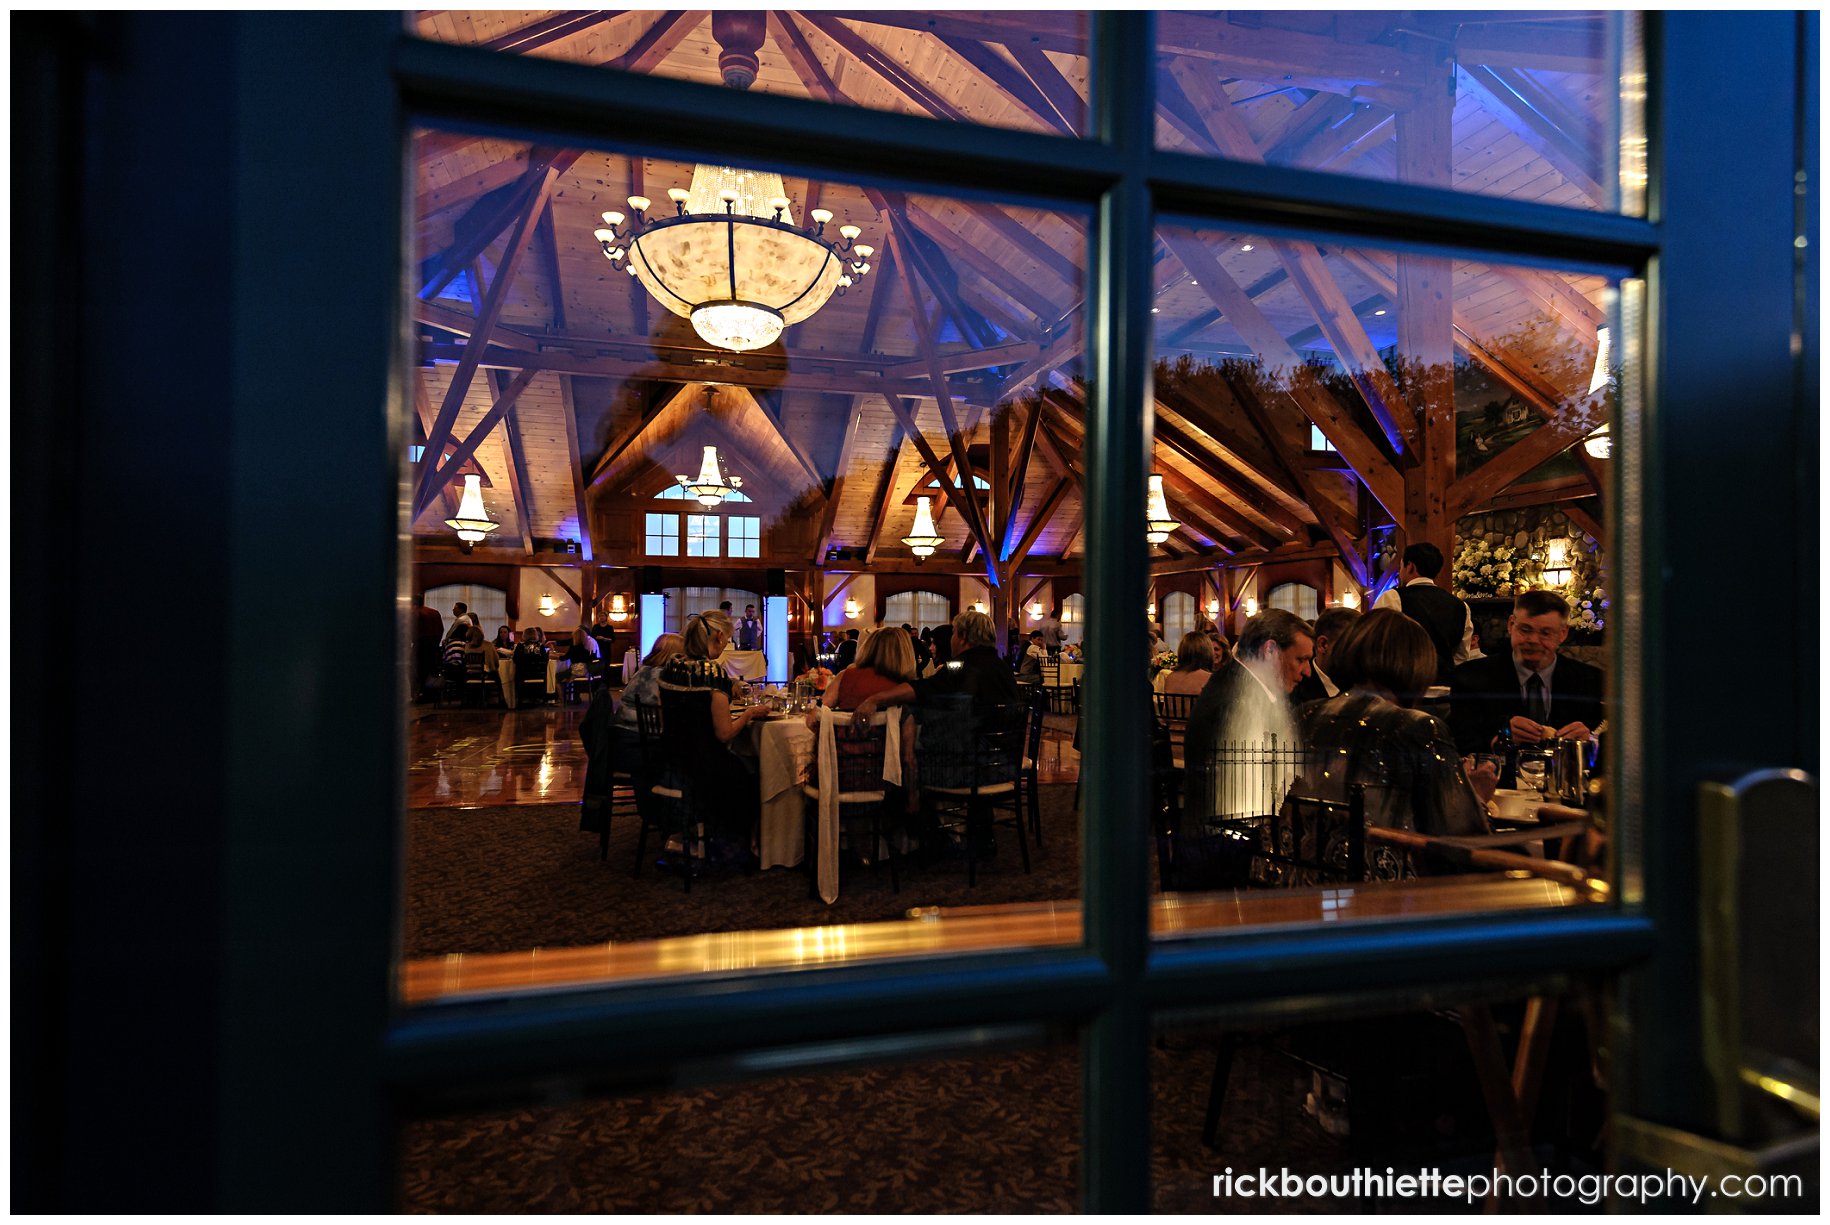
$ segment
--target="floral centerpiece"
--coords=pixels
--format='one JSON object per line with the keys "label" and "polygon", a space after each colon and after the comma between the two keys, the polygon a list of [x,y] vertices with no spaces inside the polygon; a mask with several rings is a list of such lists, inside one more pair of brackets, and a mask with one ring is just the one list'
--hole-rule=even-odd
{"label": "floral centerpiece", "polygon": [[1153,676],[1158,673],[1174,670],[1178,664],[1177,655],[1173,652],[1162,652],[1154,657],[1151,664]]}
{"label": "floral centerpiece", "polygon": [[1609,606],[1604,587],[1597,585],[1585,591],[1572,591],[1569,597],[1571,608],[1570,629],[1578,631],[1599,631],[1605,628],[1605,613]]}
{"label": "floral centerpiece", "polygon": [[1082,662],[1082,646],[1077,643],[1068,643],[1061,648],[1061,658],[1067,661],[1078,663]]}
{"label": "floral centerpiece", "polygon": [[1518,593],[1515,583],[1525,579],[1523,560],[1517,556],[1519,550],[1507,545],[1492,546],[1483,537],[1471,536],[1463,539],[1457,550],[1452,571],[1455,594],[1463,598],[1478,597],[1509,597]]}
{"label": "floral centerpiece", "polygon": [[809,669],[803,672],[794,678],[794,684],[799,685],[805,684],[814,692],[823,693],[828,684],[833,680],[834,674],[830,669],[822,666]]}

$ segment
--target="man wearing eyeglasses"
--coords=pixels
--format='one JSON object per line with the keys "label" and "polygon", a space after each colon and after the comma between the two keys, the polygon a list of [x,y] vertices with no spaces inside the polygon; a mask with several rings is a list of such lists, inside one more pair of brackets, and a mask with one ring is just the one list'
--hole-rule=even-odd
{"label": "man wearing eyeglasses", "polygon": [[1603,677],[1600,670],[1557,653],[1568,634],[1569,605],[1553,592],[1534,590],[1519,595],[1507,624],[1511,650],[1464,664],[1454,670],[1451,697],[1451,719],[1458,746],[1464,753],[1488,752],[1506,735],[1516,745],[1535,744],[1548,739],[1590,739],[1603,720]]}

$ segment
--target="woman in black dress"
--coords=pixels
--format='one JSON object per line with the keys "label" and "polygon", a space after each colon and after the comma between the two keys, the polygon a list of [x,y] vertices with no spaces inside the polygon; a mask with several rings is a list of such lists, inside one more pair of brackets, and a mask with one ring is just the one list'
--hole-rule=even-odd
{"label": "woman in black dress", "polygon": [[718,660],[732,639],[734,629],[729,617],[719,610],[688,616],[683,634],[684,649],[662,666],[658,685],[663,711],[664,740],[669,760],[686,786],[697,818],[705,822],[712,837],[727,842],[740,852],[749,848],[759,815],[760,803],[754,758],[740,756],[732,747],[764,708],[756,704],[733,717],[732,698],[736,683]]}

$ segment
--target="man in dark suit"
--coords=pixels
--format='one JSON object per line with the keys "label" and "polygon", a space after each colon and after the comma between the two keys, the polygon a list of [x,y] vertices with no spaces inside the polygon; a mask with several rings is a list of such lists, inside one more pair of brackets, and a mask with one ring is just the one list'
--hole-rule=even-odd
{"label": "man in dark suit", "polygon": [[1550,738],[1586,740],[1603,720],[1603,673],[1598,669],[1557,653],[1568,634],[1569,605],[1553,592],[1533,590],[1519,595],[1507,624],[1511,650],[1467,663],[1454,670],[1451,697],[1451,723],[1461,752],[1490,752],[1506,733],[1514,745],[1534,744]]}
{"label": "man in dark suit", "polygon": [[1438,665],[1436,685],[1450,685],[1452,669],[1472,659],[1476,652],[1471,611],[1465,603],[1436,583],[1445,565],[1443,554],[1437,546],[1424,542],[1408,546],[1403,553],[1398,586],[1383,593],[1374,604],[1374,608],[1399,611],[1422,626],[1429,634],[1437,649]]}
{"label": "man in dark suit", "polygon": [[1283,609],[1267,609],[1251,619],[1238,639],[1232,657],[1216,670],[1195,700],[1185,732],[1186,812],[1193,819],[1262,815],[1273,811],[1294,772],[1295,731],[1289,693],[1310,673],[1315,636],[1309,623]]}
{"label": "man in dark suit", "polygon": [[1302,679],[1291,692],[1291,704],[1299,709],[1308,702],[1324,700],[1336,696],[1340,690],[1325,670],[1331,646],[1361,614],[1357,608],[1331,607],[1320,614],[1315,622],[1314,656],[1311,665],[1311,675]]}
{"label": "man in dark suit", "polygon": [[854,663],[859,647],[859,630],[852,629],[846,631],[844,640],[840,644],[836,655],[835,672],[840,671]]}

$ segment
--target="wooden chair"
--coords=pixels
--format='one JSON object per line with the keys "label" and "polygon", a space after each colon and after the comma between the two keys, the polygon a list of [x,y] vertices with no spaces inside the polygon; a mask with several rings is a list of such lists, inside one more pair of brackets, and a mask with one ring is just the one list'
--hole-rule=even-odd
{"label": "wooden chair", "polygon": [[888,719],[904,717],[900,707],[879,712],[865,728],[853,727],[849,713],[821,707],[819,715],[823,723],[831,723],[836,744],[837,778],[817,773],[818,739],[814,753],[815,775],[802,788],[807,801],[807,835],[803,845],[814,850],[809,855],[809,897],[819,897],[818,846],[819,807],[824,795],[836,795],[841,831],[849,824],[868,823],[873,872],[881,862],[877,848],[883,848],[882,860],[888,863],[893,893],[900,890],[892,835],[897,814],[892,809],[893,797],[900,796],[883,778]]}
{"label": "wooden chair", "polygon": [[1047,702],[1046,691],[1034,694],[1028,708],[1024,744],[1024,753],[1019,780],[1029,816],[1030,832],[1040,849],[1042,842],[1040,819],[1039,776],[1039,762]]}
{"label": "wooden chair", "polygon": [[[969,698],[964,701],[918,707],[923,732],[918,753],[918,773],[923,800],[932,806],[937,823],[944,828],[960,828],[967,852],[969,885],[975,885],[980,833],[987,836],[1000,824],[1016,829],[1025,873],[1031,870],[1022,806],[1021,772],[1030,707],[1020,704],[999,708],[982,720],[971,715]],[[1008,811],[1009,817],[997,817],[999,811]]]}
{"label": "wooden chair", "polygon": [[642,749],[642,777],[637,780],[636,793],[637,811],[641,819],[633,876],[639,878],[645,857],[648,836],[651,831],[660,833],[664,844],[669,835],[678,831],[682,839],[682,873],[686,891],[690,892],[693,842],[686,818],[686,782],[671,769],[666,749],[662,707],[637,701],[636,706]]}

